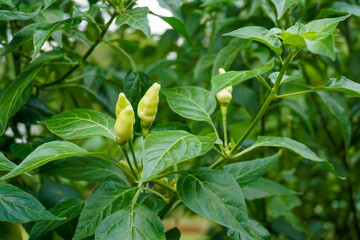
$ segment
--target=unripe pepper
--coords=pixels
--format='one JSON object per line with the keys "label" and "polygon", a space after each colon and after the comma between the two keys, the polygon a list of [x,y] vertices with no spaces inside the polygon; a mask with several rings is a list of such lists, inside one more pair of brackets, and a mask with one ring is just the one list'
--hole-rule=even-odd
{"label": "unripe pepper", "polygon": [[143,135],[146,136],[150,127],[155,119],[157,111],[157,109],[159,101],[159,92],[161,87],[159,83],[154,83],[147,91],[143,97],[139,102],[137,111],[138,115],[141,120],[141,126],[143,130]]}
{"label": "unripe pepper", "polygon": [[127,142],[131,137],[133,133],[133,126],[135,122],[134,119],[134,113],[133,109],[131,105],[129,105],[119,113],[116,120],[115,127],[114,125],[116,141],[121,145],[126,144]]}
{"label": "unripe pepper", "polygon": [[[232,99],[232,94],[233,88],[232,86],[228,86],[220,91],[216,94],[217,99],[221,106],[225,106],[227,107],[230,103]],[[222,68],[219,69],[219,74],[221,74],[225,73],[225,70]]]}
{"label": "unripe pepper", "polygon": [[[119,115],[122,110],[124,110],[127,106],[131,106],[131,103],[130,102],[126,97],[124,93],[120,93],[118,97],[118,101],[117,101],[115,113],[116,113],[116,118]],[[134,119],[134,123],[135,121],[135,113],[133,117]]]}

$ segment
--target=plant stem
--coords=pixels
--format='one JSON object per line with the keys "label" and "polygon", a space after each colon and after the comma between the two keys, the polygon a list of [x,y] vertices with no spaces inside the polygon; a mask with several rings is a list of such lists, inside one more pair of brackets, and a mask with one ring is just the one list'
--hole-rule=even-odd
{"label": "plant stem", "polygon": [[156,179],[152,179],[151,182],[152,182],[170,191],[171,191],[171,192],[176,194],[177,192],[177,190],[173,187],[168,184],[167,184]]}
{"label": "plant stem", "polygon": [[111,160],[106,157],[101,156],[97,156],[100,158],[114,165],[123,171],[125,175],[131,179],[135,180],[134,176],[131,174],[124,168],[120,165]]}
{"label": "plant stem", "polygon": [[133,157],[134,162],[135,166],[136,169],[138,173],[140,173],[139,168],[136,157],[133,146],[132,141],[131,139],[128,141],[130,150]]}
{"label": "plant stem", "polygon": [[132,162],[131,162],[126,149],[125,146],[126,145],[120,145],[120,147],[126,159],[128,164],[135,179],[138,179],[138,176],[134,170]]}
{"label": "plant stem", "polygon": [[[258,114],[250,125],[245,132],[232,149],[229,154],[231,157],[233,153],[237,151],[237,150],[246,139],[255,127],[258,122],[263,116],[267,110],[270,104],[275,97],[277,92],[280,85],[280,82],[286,71],[292,60],[296,55],[299,52],[297,51],[293,52],[290,52],[281,68],[280,72],[272,89],[262,106]],[[215,163],[210,166],[211,170],[219,166],[220,164],[226,160],[226,158],[220,157]],[[236,157],[240,156],[241,152],[240,154],[235,155]]]}
{"label": "plant stem", "polygon": [[92,45],[87,51],[81,59],[81,60],[78,64],[73,67],[61,77],[57,80],[53,82],[42,85],[41,88],[49,86],[55,85],[62,82],[76,70],[79,66],[85,62],[88,57],[89,57],[96,47],[102,40],[111,24],[113,20],[117,17],[118,13],[115,11],[112,15],[110,19],[105,26],[102,31],[98,36],[95,41]]}
{"label": "plant stem", "polygon": [[163,199],[164,203],[165,202],[169,201],[160,193],[152,189],[145,187],[143,187],[143,189],[152,193],[158,196]]}
{"label": "plant stem", "polygon": [[271,87],[261,75],[256,76],[256,78],[270,91],[272,91],[272,88]]}
{"label": "plant stem", "polygon": [[308,89],[310,90],[306,90],[292,93],[285,94],[279,95],[274,96],[277,98],[283,98],[293,96],[304,94],[310,93],[318,91],[319,90],[313,89]]}
{"label": "plant stem", "polygon": [[280,82],[288,67],[294,57],[295,57],[296,53],[289,53],[289,54],[285,60],[285,61],[281,68],[280,72],[272,89],[272,90],[269,94],[264,103],[258,114],[248,128],[243,135],[238,141],[234,147],[231,151],[230,154],[234,153],[246,139],[248,136],[252,131],[260,119],[262,118],[266,111],[268,107],[274,98],[279,87],[280,83]]}
{"label": "plant stem", "polygon": [[177,201],[177,196],[175,195],[171,197],[169,201],[160,212],[159,214],[158,214],[161,219],[165,218],[168,213],[173,209],[174,209],[173,206]]}
{"label": "plant stem", "polygon": [[224,145],[225,149],[226,149],[228,145],[227,128],[227,108],[229,107],[225,106],[221,106],[222,121],[223,125],[224,139]]}

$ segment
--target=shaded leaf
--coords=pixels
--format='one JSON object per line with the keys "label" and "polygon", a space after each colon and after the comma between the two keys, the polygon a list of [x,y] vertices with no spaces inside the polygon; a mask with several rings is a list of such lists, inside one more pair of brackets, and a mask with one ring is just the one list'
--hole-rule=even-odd
{"label": "shaded leaf", "polygon": [[181,4],[182,4],[180,0],[158,0],[160,6],[172,12],[174,16],[175,17],[181,19],[182,19],[181,8]]}
{"label": "shaded leaf", "polygon": [[193,135],[187,132],[179,130],[172,130],[166,131],[152,133],[145,137],[143,159],[143,168],[142,177],[140,181],[144,182],[153,178],[160,172],[173,165],[195,157],[203,155],[211,149],[216,139],[215,137]]}
{"label": "shaded leaf", "polygon": [[268,136],[259,136],[256,142],[252,146],[245,150],[246,152],[258,147],[279,147],[284,148],[292,152],[296,153],[305,158],[319,163],[340,178],[343,179],[342,177],[338,176],[334,169],[334,166],[329,162],[318,157],[313,151],[303,144],[292,139],[284,137]]}
{"label": "shaded leaf", "polygon": [[49,210],[50,212],[59,217],[64,218],[60,221],[48,220],[44,220],[36,222],[32,228],[30,234],[29,240],[34,240],[39,239],[48,232],[64,224],[79,215],[82,209],[84,204],[83,200],[71,197],[63,198],[56,206]]}
{"label": "shaded leaf", "polygon": [[37,58],[30,64],[19,74],[15,80],[10,82],[1,92],[0,97],[0,136],[5,132],[7,124],[13,109],[22,93],[26,88],[41,69],[43,62],[49,61],[60,58],[64,56],[64,54],[58,51],[53,51],[51,52],[47,52],[42,54]]}
{"label": "shaded leaf", "polygon": [[42,46],[47,40],[50,36],[50,35],[59,30],[65,30],[70,29],[75,26],[76,26],[81,23],[82,19],[78,18],[71,18],[61,21],[60,21],[46,25],[42,25],[42,26],[36,28],[33,36],[34,50],[33,57],[36,57],[40,51]]}
{"label": "shaded leaf", "polygon": [[337,100],[336,102],[337,99],[332,97],[329,93],[323,92],[319,92],[318,94],[325,107],[327,108],[330,113],[337,121],[341,129],[342,136],[344,141],[345,147],[348,148],[350,143],[351,137],[351,123],[346,110],[345,106],[342,106]]}
{"label": "shaded leaf", "polygon": [[101,182],[112,180],[115,181],[119,181],[125,185],[128,184],[124,175],[119,169],[119,168],[108,162],[99,160],[98,158],[87,156],[79,156],[57,161],[52,164],[47,165],[41,168],[41,174],[62,176],[63,177],[75,181]]}
{"label": "shaded leaf", "polygon": [[61,220],[61,218],[55,216],[51,213],[46,210],[36,198],[20,189],[12,185],[0,182],[0,221],[5,221],[15,223],[24,223],[28,222],[46,219],[53,220]]}
{"label": "shaded leaf", "polygon": [[94,136],[103,136],[109,138],[113,140],[115,139],[114,129],[114,125],[116,120],[106,114],[94,110],[86,109],[74,109],[59,114],[48,119],[39,123],[45,124],[48,129],[54,134],[64,139],[70,140],[75,139],[79,139]]}
{"label": "shaded leaf", "polygon": [[176,228],[169,229],[171,230],[166,231],[165,236],[166,236],[166,240],[180,240],[181,234],[180,230],[179,229],[175,227]]}
{"label": "shaded leaf", "polygon": [[245,186],[245,185],[258,179],[270,168],[279,157],[279,153],[276,154],[269,157],[256,159],[255,160],[247,161],[231,164],[224,166],[224,170],[230,173],[236,180],[241,187]]}
{"label": "shaded leaf", "polygon": [[282,17],[288,9],[294,6],[295,5],[300,1],[298,0],[271,0],[274,4],[276,8],[277,12],[277,18],[278,20],[282,18]]}
{"label": "shaded leaf", "polygon": [[229,33],[224,34],[224,36],[231,36],[244,39],[248,39],[260,42],[266,45],[278,55],[281,55],[282,51],[283,51],[281,42],[275,34],[279,32],[278,31],[270,30],[270,31],[262,27],[256,26],[249,26],[251,27],[246,27],[240,28]]}
{"label": "shaded leaf", "polygon": [[45,5],[45,9],[46,9],[58,0],[44,0]]}
{"label": "shaded leaf", "polygon": [[265,73],[271,70],[274,66],[274,59],[272,59],[259,68],[243,71],[231,71],[221,74],[214,76],[211,81],[212,83],[212,87],[211,92],[214,94],[228,86],[233,85],[235,85],[252,78]]}
{"label": "shaded leaf", "polygon": [[165,240],[164,228],[160,218],[152,211],[145,207],[139,204],[134,204],[114,213],[106,218],[99,226],[96,232],[95,238],[98,240],[115,240],[119,239],[126,240]]}
{"label": "shaded leaf", "polygon": [[106,217],[119,210],[125,207],[130,203],[136,192],[138,188],[125,188],[117,183],[113,182],[107,182],[102,184],[94,191],[86,202],[83,210],[80,215],[79,221],[74,235],[73,240],[81,239],[85,238],[94,234],[98,226]]}
{"label": "shaded leaf", "polygon": [[336,1],[338,2],[334,2],[332,6],[330,8],[331,10],[335,10],[337,12],[348,13],[354,15],[358,17],[360,17],[360,6],[355,4],[350,4],[346,2],[340,1]]}
{"label": "shaded leaf", "polygon": [[35,11],[28,13],[18,11],[10,10],[0,10],[0,21],[5,21],[22,20],[26,20],[34,18],[39,12],[41,8],[42,7],[40,7],[35,10]]}
{"label": "shaded leaf", "polygon": [[6,158],[2,152],[0,152],[0,171],[10,171],[16,167],[16,164],[15,164]]}
{"label": "shaded leaf", "polygon": [[0,4],[8,5],[9,7],[13,7],[14,8],[15,7],[12,0],[0,0]]}
{"label": "shaded leaf", "polygon": [[124,24],[126,24],[133,28],[137,29],[141,31],[145,34],[147,38],[150,38],[151,34],[151,30],[148,21],[147,15],[149,11],[148,7],[138,7],[133,9],[124,12],[117,17],[116,21],[116,25],[121,26]]}
{"label": "shaded leaf", "polygon": [[188,30],[186,25],[185,24],[181,19],[174,17],[166,17],[154,14],[166,22],[177,32],[181,35],[191,44],[191,38]]}
{"label": "shaded leaf", "polygon": [[73,156],[78,155],[91,155],[100,157],[104,157],[106,155],[103,153],[99,153],[89,152],[72,143],[64,141],[54,141],[43,144],[37,148],[30,154],[15,168],[12,171],[0,178],[2,180],[14,177],[29,171],[37,168],[49,162],[56,160]]}
{"label": "shaded leaf", "polygon": [[259,178],[259,179],[249,184],[243,188],[243,190],[244,196],[246,200],[251,200],[268,197],[273,196],[278,196],[289,195],[300,194],[279,184],[268,179],[263,178]]}
{"label": "shaded leaf", "polygon": [[224,68],[226,71],[230,67],[235,58],[242,49],[246,48],[250,45],[251,41],[247,40],[239,39],[233,39],[226,47],[222,48],[216,56],[213,66],[212,71],[212,76],[214,76],[218,74],[219,67],[220,68]]}
{"label": "shaded leaf", "polygon": [[246,207],[243,195],[241,189],[233,177],[228,173],[224,171],[210,169],[208,168],[200,168],[198,169],[190,170],[183,173],[177,182],[177,190],[180,198],[188,208],[202,216],[212,221],[214,221],[224,226],[240,232],[242,234],[249,239],[254,239],[249,225]]}
{"label": "shaded leaf", "polygon": [[197,80],[200,76],[201,73],[212,65],[216,57],[216,55],[201,55],[201,56],[197,62],[196,67],[195,65],[194,75],[194,79],[196,79]]}
{"label": "shaded leaf", "polygon": [[35,30],[39,25],[38,23],[32,23],[34,24],[30,24],[21,29],[14,34],[13,38],[7,46],[1,53],[1,56],[3,56],[17,49],[21,46],[27,42],[31,41],[33,37],[33,34]]}

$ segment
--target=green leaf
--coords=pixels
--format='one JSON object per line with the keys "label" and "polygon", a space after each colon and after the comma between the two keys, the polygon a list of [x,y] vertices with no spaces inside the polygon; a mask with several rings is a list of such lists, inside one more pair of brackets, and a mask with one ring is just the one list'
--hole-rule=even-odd
{"label": "green leaf", "polygon": [[22,20],[28,20],[34,18],[39,12],[41,8],[42,7],[38,7],[34,12],[28,13],[18,11],[10,10],[0,10],[0,21],[5,21]]}
{"label": "green leaf", "polygon": [[44,220],[36,222],[32,228],[30,234],[29,240],[35,240],[39,239],[44,235],[50,231],[68,222],[80,214],[84,204],[84,201],[76,198],[70,197],[61,199],[56,206],[49,210],[50,212],[59,217],[64,218],[60,221],[48,220]]}
{"label": "green leaf", "polygon": [[212,54],[213,55],[201,55],[201,56],[197,62],[195,67],[194,74],[194,79],[198,80],[200,76],[201,73],[212,65],[216,57],[216,56]]}
{"label": "green leaf", "polygon": [[277,18],[278,20],[282,18],[282,17],[288,9],[294,6],[295,5],[300,1],[298,0],[271,0],[274,4],[276,8],[277,12]]}
{"label": "green leaf", "polygon": [[240,28],[229,33],[224,34],[224,36],[231,36],[244,39],[248,39],[260,42],[266,45],[278,55],[281,55],[282,51],[283,51],[281,42],[277,36],[276,35],[279,31],[276,30],[278,29],[271,29],[270,31],[262,27],[256,26],[249,26],[251,27],[246,27]]}
{"label": "green leaf", "polygon": [[194,87],[181,87],[166,89],[162,89],[162,93],[166,96],[168,103],[171,109],[176,113],[185,118],[191,119],[197,121],[203,121],[207,122],[211,125],[213,125],[210,115],[213,113],[216,107],[216,101],[214,96],[212,96],[210,92],[205,89],[198,87]]}
{"label": "green leaf", "polygon": [[347,13],[354,15],[358,17],[360,17],[360,6],[355,4],[350,4],[346,2],[340,1],[336,1],[338,2],[334,2],[332,6],[330,8],[331,10],[335,10],[336,12]]}
{"label": "green leaf", "polygon": [[319,86],[312,89],[314,92],[317,91],[339,91],[352,96],[356,97],[360,97],[360,84],[350,80],[343,76],[336,78],[332,78],[322,86]]}
{"label": "green leaf", "polygon": [[38,54],[40,52],[41,48],[50,36],[50,35],[59,30],[66,30],[70,29],[75,26],[76,26],[81,23],[82,19],[78,18],[72,18],[41,26],[36,28],[34,34],[33,39],[34,47],[34,51],[33,58],[35,58]]}
{"label": "green leaf", "polygon": [[44,0],[45,5],[45,9],[46,9],[58,0]]}
{"label": "green leaf", "polygon": [[99,226],[96,232],[95,239],[98,240],[116,240],[120,239],[125,240],[166,240],[164,232],[164,228],[160,218],[152,211],[145,207],[139,204],[134,204],[114,213],[106,218]]}
{"label": "green leaf", "polygon": [[151,35],[151,30],[148,21],[147,15],[149,11],[148,7],[139,7],[132,9],[124,12],[117,17],[116,21],[116,25],[121,26],[124,24],[126,24],[133,28],[137,29],[143,32],[146,36],[149,39]]}
{"label": "green leaf", "polygon": [[181,3],[182,4],[180,0],[158,0],[159,5],[164,8],[168,10],[173,13],[174,17],[181,19],[182,19],[181,7]]}
{"label": "green leaf", "polygon": [[334,39],[333,35],[329,35],[326,37],[320,38],[313,40],[311,40],[305,39],[306,45],[308,50],[313,53],[326,56],[330,58],[333,62],[335,59],[335,50]]}
{"label": "green leaf", "polygon": [[106,161],[101,161],[97,158],[88,156],[79,156],[57,161],[52,164],[47,165],[41,168],[41,173],[48,175],[54,175],[63,177],[73,181],[101,182],[113,180],[114,181],[118,181],[127,185],[127,181],[123,173],[119,169],[119,168],[110,163]]}
{"label": "green leaf", "polygon": [[279,157],[279,153],[276,154],[269,157],[256,159],[255,160],[247,161],[231,164],[224,166],[224,170],[230,173],[236,180],[241,187],[245,186],[245,185],[258,179],[270,168]]}
{"label": "green leaf", "polygon": [[167,240],[180,240],[181,234],[180,230],[176,227],[171,229],[167,231],[166,231],[165,235]]}
{"label": "green leaf", "polygon": [[222,48],[216,56],[213,66],[212,71],[212,75],[213,77],[218,74],[219,67],[220,68],[224,68],[226,71],[230,67],[235,58],[242,49],[246,48],[250,45],[251,41],[247,40],[239,39],[233,39],[226,47]]}
{"label": "green leaf", "polygon": [[119,184],[114,182],[107,182],[102,184],[94,191],[86,202],[83,210],[80,215],[79,222],[76,228],[75,234],[72,240],[77,240],[85,238],[94,234],[98,226],[106,217],[119,210],[127,206],[132,200],[138,188],[125,188]]}
{"label": "green leaf", "polygon": [[192,44],[190,35],[188,30],[185,24],[181,19],[174,17],[166,17],[155,14],[154,14],[169,24],[174,30],[180,34],[191,44]]}
{"label": "green leaf", "polygon": [[[255,236],[259,239],[263,240],[270,239],[270,234],[266,228],[265,228],[259,223],[253,219],[249,218],[249,224],[252,231]],[[230,237],[234,240],[242,240],[245,238],[241,238],[241,234],[240,233],[230,229],[227,230],[227,235]]]}
{"label": "green leaf", "polygon": [[41,122],[54,134],[64,139],[70,140],[75,139],[79,139],[94,136],[103,136],[109,138],[113,140],[115,139],[114,129],[114,125],[116,120],[106,114],[94,110],[86,109],[74,109],[61,113],[46,120]]}
{"label": "green leaf", "polygon": [[15,80],[10,82],[1,92],[0,97],[0,136],[5,132],[7,124],[13,109],[22,93],[26,88],[41,69],[42,65],[45,61],[49,61],[51,60],[60,58],[64,56],[64,54],[58,51],[53,51],[42,54],[37,58],[30,64],[19,74]]}
{"label": "green leaf", "polygon": [[16,164],[15,164],[6,158],[2,152],[0,152],[0,171],[10,171],[16,167]]}
{"label": "green leaf", "polygon": [[53,220],[61,220],[61,218],[55,216],[51,213],[46,210],[36,198],[20,189],[12,185],[0,182],[0,221],[5,221],[15,223],[24,223],[32,221],[42,220],[46,219]]}
{"label": "green leaf", "polygon": [[168,131],[164,131],[152,133],[145,137],[143,159],[143,170],[142,177],[140,181],[144,182],[149,180],[156,176],[160,172],[173,165],[184,161],[193,158],[203,155],[209,151],[215,142],[216,138],[207,136],[199,136],[193,135],[185,131],[177,130],[172,130]]}
{"label": "green leaf", "polygon": [[211,92],[214,94],[228,86],[233,85],[235,85],[257,76],[265,73],[271,70],[274,66],[274,59],[272,59],[259,68],[250,70],[242,71],[231,71],[221,74],[218,75],[212,78],[211,83],[212,81],[212,88]]}
{"label": "green leaf", "polygon": [[249,184],[243,188],[243,190],[244,196],[246,200],[251,200],[268,197],[271,196],[278,196],[289,195],[300,194],[279,184],[268,179],[263,178],[259,178],[259,179]]}
{"label": "green leaf", "polygon": [[[296,80],[300,79],[303,76],[301,75],[294,75],[292,76],[284,75],[281,80],[280,83],[280,85]],[[279,72],[274,72],[272,73],[267,77],[271,80],[271,81],[274,85],[279,74]]]}
{"label": "green leaf", "polygon": [[38,23],[34,23],[28,25],[16,32],[8,46],[1,52],[1,56],[3,56],[17,49],[21,46],[27,42],[31,41],[33,37],[33,34],[35,30],[39,25]]}
{"label": "green leaf", "polygon": [[29,171],[37,168],[49,162],[56,160],[74,156],[77,155],[86,155],[102,157],[106,155],[103,153],[99,153],[89,152],[72,143],[64,141],[54,141],[43,144],[37,148],[30,154],[15,168],[12,171],[0,178],[2,180],[14,177]]}
{"label": "green leaf", "polygon": [[342,135],[344,142],[346,148],[348,148],[350,143],[351,137],[351,123],[348,116],[345,106],[342,106],[338,100],[337,102],[335,98],[328,93],[324,92],[319,92],[318,94],[325,107],[327,108],[330,113],[337,121],[341,129]]}
{"label": "green leaf", "polygon": [[337,26],[339,22],[346,20],[347,18],[351,16],[349,13],[348,15],[335,18],[328,18],[316,20],[313,21],[308,23],[305,25],[306,31],[304,34],[314,33],[320,36],[327,36],[332,34]]}
{"label": "green leaf", "polygon": [[164,200],[158,196],[152,193],[147,193],[143,192],[145,193],[140,193],[140,194],[137,200],[137,203],[145,206],[152,210],[152,211],[157,212],[163,209],[166,204]]}
{"label": "green leaf", "polygon": [[284,137],[268,136],[259,136],[256,142],[252,146],[245,150],[246,152],[258,147],[279,147],[284,148],[292,152],[296,153],[305,158],[319,163],[333,173],[338,177],[342,179],[344,179],[336,174],[334,167],[331,163],[318,157],[313,151],[303,144],[292,139]]}
{"label": "green leaf", "polygon": [[0,0],[0,4],[6,5],[13,8],[15,7],[12,0]]}
{"label": "green leaf", "polygon": [[241,189],[234,178],[228,173],[224,171],[210,169],[208,168],[200,168],[183,172],[183,175],[177,180],[177,190],[180,198],[189,209],[210,220],[239,232],[249,239],[254,239],[251,231],[249,225],[245,201]]}

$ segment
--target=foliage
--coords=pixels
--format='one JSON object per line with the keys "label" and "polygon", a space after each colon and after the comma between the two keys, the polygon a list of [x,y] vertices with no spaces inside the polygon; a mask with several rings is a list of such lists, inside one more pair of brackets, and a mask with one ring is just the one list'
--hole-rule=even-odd
{"label": "foliage", "polygon": [[[212,221],[213,226],[206,234],[209,239],[360,239],[360,150],[360,37],[360,1],[306,0],[157,0],[160,6],[170,11],[173,16],[163,16],[130,0],[87,1],[85,8],[72,0],[0,0],[0,198],[0,235],[21,239],[179,239],[183,232],[163,224],[179,208]],[[131,113],[115,124],[117,99],[121,91],[126,97]],[[160,35],[152,33],[147,16],[156,17],[169,24],[170,28]],[[216,94],[224,88],[228,88],[226,102],[220,101]],[[159,86],[142,98],[153,83],[161,84],[160,98],[157,97]],[[117,144],[118,129],[130,136]],[[147,114],[148,122],[136,113],[138,106]],[[133,128],[121,129],[126,119]]]}

